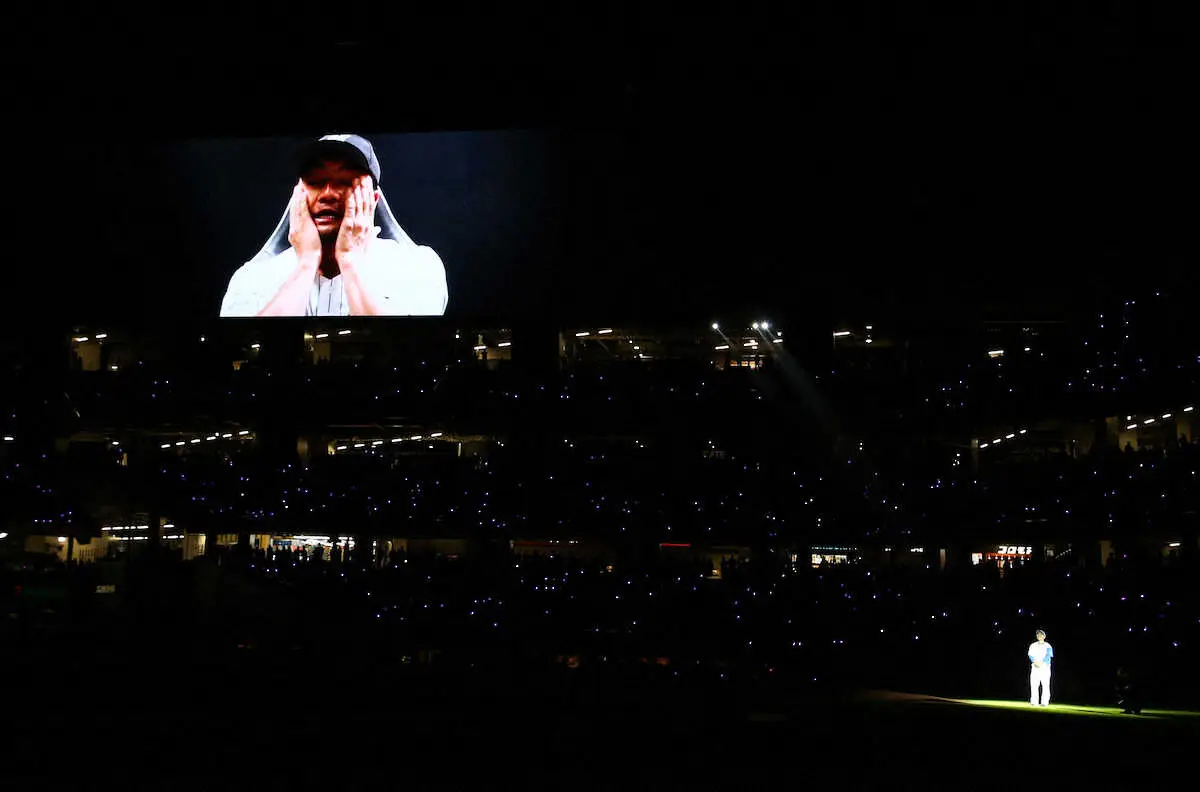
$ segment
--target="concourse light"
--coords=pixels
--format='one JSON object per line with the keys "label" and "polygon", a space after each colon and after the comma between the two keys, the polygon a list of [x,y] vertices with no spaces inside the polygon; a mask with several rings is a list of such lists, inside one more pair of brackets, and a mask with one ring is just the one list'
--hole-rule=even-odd
{"label": "concourse light", "polygon": [[225,433],[220,436],[224,439],[228,439],[232,437],[232,433]]}
{"label": "concourse light", "polygon": [[718,323],[716,322],[711,323],[711,328],[715,331],[719,331],[720,328]]}
{"label": "concourse light", "polygon": [[61,543],[67,541],[67,537],[63,536],[59,536],[58,538],[57,536],[57,541]]}
{"label": "concourse light", "polygon": [[585,337],[590,334],[586,331],[582,331],[584,332],[579,332],[575,333],[576,338],[577,337]]}
{"label": "concourse light", "polygon": [[403,438],[395,438],[390,442],[395,443],[399,443],[403,441]]}
{"label": "concourse light", "polygon": [[255,343],[251,345],[252,350],[253,349],[260,349],[261,344],[257,343]]}
{"label": "concourse light", "polygon": [[[1178,547],[1182,544],[1179,542],[1171,542],[1167,545],[1172,548]],[[1,536],[0,536],[1,539],[3,537]]]}
{"label": "concourse light", "polygon": [[512,343],[511,341],[506,341],[504,342],[500,342],[498,343],[498,347],[504,348],[505,347],[510,347]]}
{"label": "concourse light", "polygon": [[435,432],[430,435],[430,437],[436,438],[437,437],[442,437],[444,433],[440,432]]}
{"label": "concourse light", "polygon": [[1173,414],[1168,412],[1169,413],[1162,414],[1161,418],[1165,420],[1171,418]]}
{"label": "concourse light", "polygon": [[110,370],[113,371],[117,371],[119,370],[119,366],[115,364],[110,366]]}
{"label": "concourse light", "polygon": [[196,444],[201,442],[200,438],[196,438],[189,441],[193,444]]}
{"label": "concourse light", "polygon": [[107,338],[109,334],[105,333],[99,333],[95,335],[96,340],[101,340]]}
{"label": "concourse light", "polygon": [[715,346],[715,350],[721,351],[722,350],[728,350],[730,345],[726,344],[721,344],[723,345],[719,345]]}
{"label": "concourse light", "polygon": [[352,333],[353,332],[349,329],[346,329],[338,331],[338,335],[348,335]]}
{"label": "concourse light", "polygon": [[175,446],[181,446],[185,445],[185,441],[184,441],[180,440],[182,441],[177,441],[175,444]]}
{"label": "concourse light", "polygon": [[987,354],[992,358],[1003,356],[1004,352],[1004,349],[997,349],[995,350],[989,350]]}
{"label": "concourse light", "polygon": [[1019,434],[1023,434],[1022,435],[1026,434],[1028,430],[1024,429],[1023,429],[1019,431]]}
{"label": "concourse light", "polygon": [[776,338],[775,340],[774,338],[774,343],[781,344],[779,343],[783,343],[783,339],[781,338]]}
{"label": "concourse light", "polygon": [[1142,423],[1147,425],[1153,423],[1155,419],[1153,418],[1149,418],[1151,419],[1147,419]]}
{"label": "concourse light", "polygon": [[169,443],[164,443],[166,444],[161,444],[160,448],[165,449],[170,448],[171,444]]}
{"label": "concourse light", "polygon": [[477,345],[473,347],[474,352],[475,351],[482,351],[487,349],[486,345]]}
{"label": "concourse light", "polygon": [[873,325],[865,325],[865,329],[867,330],[871,330],[873,329]]}
{"label": "concourse light", "polygon": [[336,447],[335,451],[336,450],[340,451],[348,449],[346,445],[341,445]]}
{"label": "concourse light", "polygon": [[249,434],[249,430],[242,430],[238,432],[238,436],[243,436]]}
{"label": "concourse light", "polygon": [[411,436],[410,440],[417,441],[422,440],[422,436],[421,435]]}
{"label": "concourse light", "polygon": [[14,437],[10,435],[4,435],[2,439],[6,442],[10,442],[14,441]]}
{"label": "concourse light", "polygon": [[870,338],[866,338],[865,341],[868,344],[873,343],[873,340]]}
{"label": "concourse light", "polygon": [[608,329],[602,329],[598,330],[598,334],[610,334],[614,331],[610,328],[606,328]]}
{"label": "concourse light", "polygon": [[377,440],[372,442],[372,446],[375,446],[382,445],[384,441],[382,440]]}
{"label": "concourse light", "polygon": [[1011,439],[1015,437],[1015,433],[1010,433],[1006,435],[1006,439]]}
{"label": "concourse light", "polygon": [[1126,426],[1126,429],[1133,429],[1137,428],[1138,424],[1137,423],[1133,423]]}
{"label": "concourse light", "polygon": [[113,446],[119,446],[121,442],[117,441],[112,441],[111,444]]}
{"label": "concourse light", "polygon": [[1183,409],[1183,412],[1190,412],[1194,410],[1193,406],[1188,406]]}
{"label": "concourse light", "polygon": [[752,324],[752,328],[756,330],[760,328],[760,323],[756,322]]}
{"label": "concourse light", "polygon": [[851,335],[851,331],[842,331],[837,331],[833,333],[834,338],[841,337],[845,337]]}
{"label": "concourse light", "polygon": [[769,330],[770,327],[769,322],[765,321],[761,323],[761,329],[765,330]]}
{"label": "concourse light", "polygon": [[90,339],[86,336],[81,336],[79,337],[75,337],[73,340],[76,342],[83,343],[81,342],[86,342]]}
{"label": "concourse light", "polygon": [[355,448],[360,448],[365,446],[365,443],[356,443],[352,446]]}
{"label": "concourse light", "polygon": [[998,444],[1002,442],[1003,438],[997,438],[992,441],[994,445],[995,444]]}
{"label": "concourse light", "polygon": [[986,442],[984,442],[980,444],[980,448],[985,448],[989,446],[990,444]]}
{"label": "concourse light", "polygon": [[8,532],[0,532],[0,540],[4,539],[8,537]]}
{"label": "concourse light", "polygon": [[218,435],[214,435],[207,437],[206,440],[211,441],[218,439]]}
{"label": "concourse light", "polygon": [[320,339],[327,338],[329,334],[326,332],[322,332],[324,333],[318,333],[314,336],[316,339]]}

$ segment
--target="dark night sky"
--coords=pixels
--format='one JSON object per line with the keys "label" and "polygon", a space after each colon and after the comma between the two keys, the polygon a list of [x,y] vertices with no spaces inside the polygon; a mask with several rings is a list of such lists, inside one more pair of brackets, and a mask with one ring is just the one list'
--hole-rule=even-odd
{"label": "dark night sky", "polygon": [[[1151,279],[1196,289],[1187,229],[1197,168],[1181,48],[1169,20],[1142,17],[1132,5],[1065,13],[1066,4],[1033,3],[998,12],[980,4],[959,4],[951,18],[911,9],[901,15],[877,10],[756,19],[632,16],[524,21],[409,20],[422,34],[383,38],[333,32],[323,41],[307,38],[297,80],[286,79],[279,64],[294,42],[284,28],[260,38],[228,36],[215,57],[210,38],[112,48],[70,83],[30,83],[23,98],[37,118],[49,119],[59,151],[87,136],[141,134],[156,141],[177,136],[308,135],[338,128],[369,132],[512,127],[553,128],[563,133],[570,195],[563,212],[569,233],[558,280],[557,310],[564,315],[611,312],[629,315],[708,313],[711,306],[779,311],[870,312],[878,316],[1057,312]],[[365,58],[380,62],[369,91],[347,91],[341,64]],[[121,267],[109,249],[67,268]],[[114,163],[111,178],[128,182],[145,176],[142,166]]]}

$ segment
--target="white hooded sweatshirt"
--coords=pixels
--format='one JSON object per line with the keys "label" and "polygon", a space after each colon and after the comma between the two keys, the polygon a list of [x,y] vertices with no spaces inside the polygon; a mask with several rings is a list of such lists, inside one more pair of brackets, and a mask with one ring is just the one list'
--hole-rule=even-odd
{"label": "white hooded sweatshirt", "polygon": [[[378,238],[371,241],[363,268],[363,278],[375,286],[375,296],[385,316],[443,316],[448,303],[448,290],[444,265],[434,249],[414,243],[397,221],[380,189],[375,219],[381,230]],[[273,298],[297,266],[296,253],[287,240],[290,228],[288,207],[284,208],[283,216],[261,250],[233,274],[222,303],[220,317],[255,317]],[[342,276],[326,277],[317,271],[303,316],[350,316],[349,304],[345,296]]]}

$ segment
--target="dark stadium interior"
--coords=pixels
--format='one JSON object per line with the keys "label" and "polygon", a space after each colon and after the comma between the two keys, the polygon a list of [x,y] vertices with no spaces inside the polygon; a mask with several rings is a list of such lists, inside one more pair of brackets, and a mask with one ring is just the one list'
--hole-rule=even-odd
{"label": "dark stadium interior", "polygon": [[[1191,189],[1197,175],[1180,28],[1124,4],[966,4],[949,13],[865,7],[730,17],[619,11],[594,16],[406,17],[321,28],[252,11],[233,32],[221,12],[172,21],[173,35],[113,10],[82,13],[57,28],[34,25],[12,52],[14,70],[52,50],[79,62],[68,81],[32,68],[11,99],[40,137],[11,132],[10,259],[20,261],[0,342],[0,775],[15,788],[232,789],[303,783],[326,787],[763,789],[767,784],[988,789],[1046,782],[1084,788],[1168,788],[1188,767],[1200,726],[1200,447],[1194,434],[1200,375]],[[334,131],[435,142],[407,173],[428,190],[403,196],[405,168],[384,172],[390,202],[439,239],[458,304],[443,317],[217,318],[236,200],[277,192],[271,164],[237,182],[259,151]],[[1029,706],[1030,644],[1040,628],[1053,648],[1051,706]],[[472,163],[442,185],[436,172],[460,155]],[[259,245],[258,218],[236,233]]]}

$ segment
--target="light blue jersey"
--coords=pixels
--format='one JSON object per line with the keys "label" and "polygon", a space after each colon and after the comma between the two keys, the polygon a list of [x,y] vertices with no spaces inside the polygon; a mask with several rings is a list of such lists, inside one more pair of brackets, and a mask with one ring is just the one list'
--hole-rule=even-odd
{"label": "light blue jersey", "polygon": [[1053,648],[1048,642],[1035,642],[1030,645],[1028,652],[1028,656],[1031,663],[1040,662],[1048,666],[1050,665],[1053,657]]}

